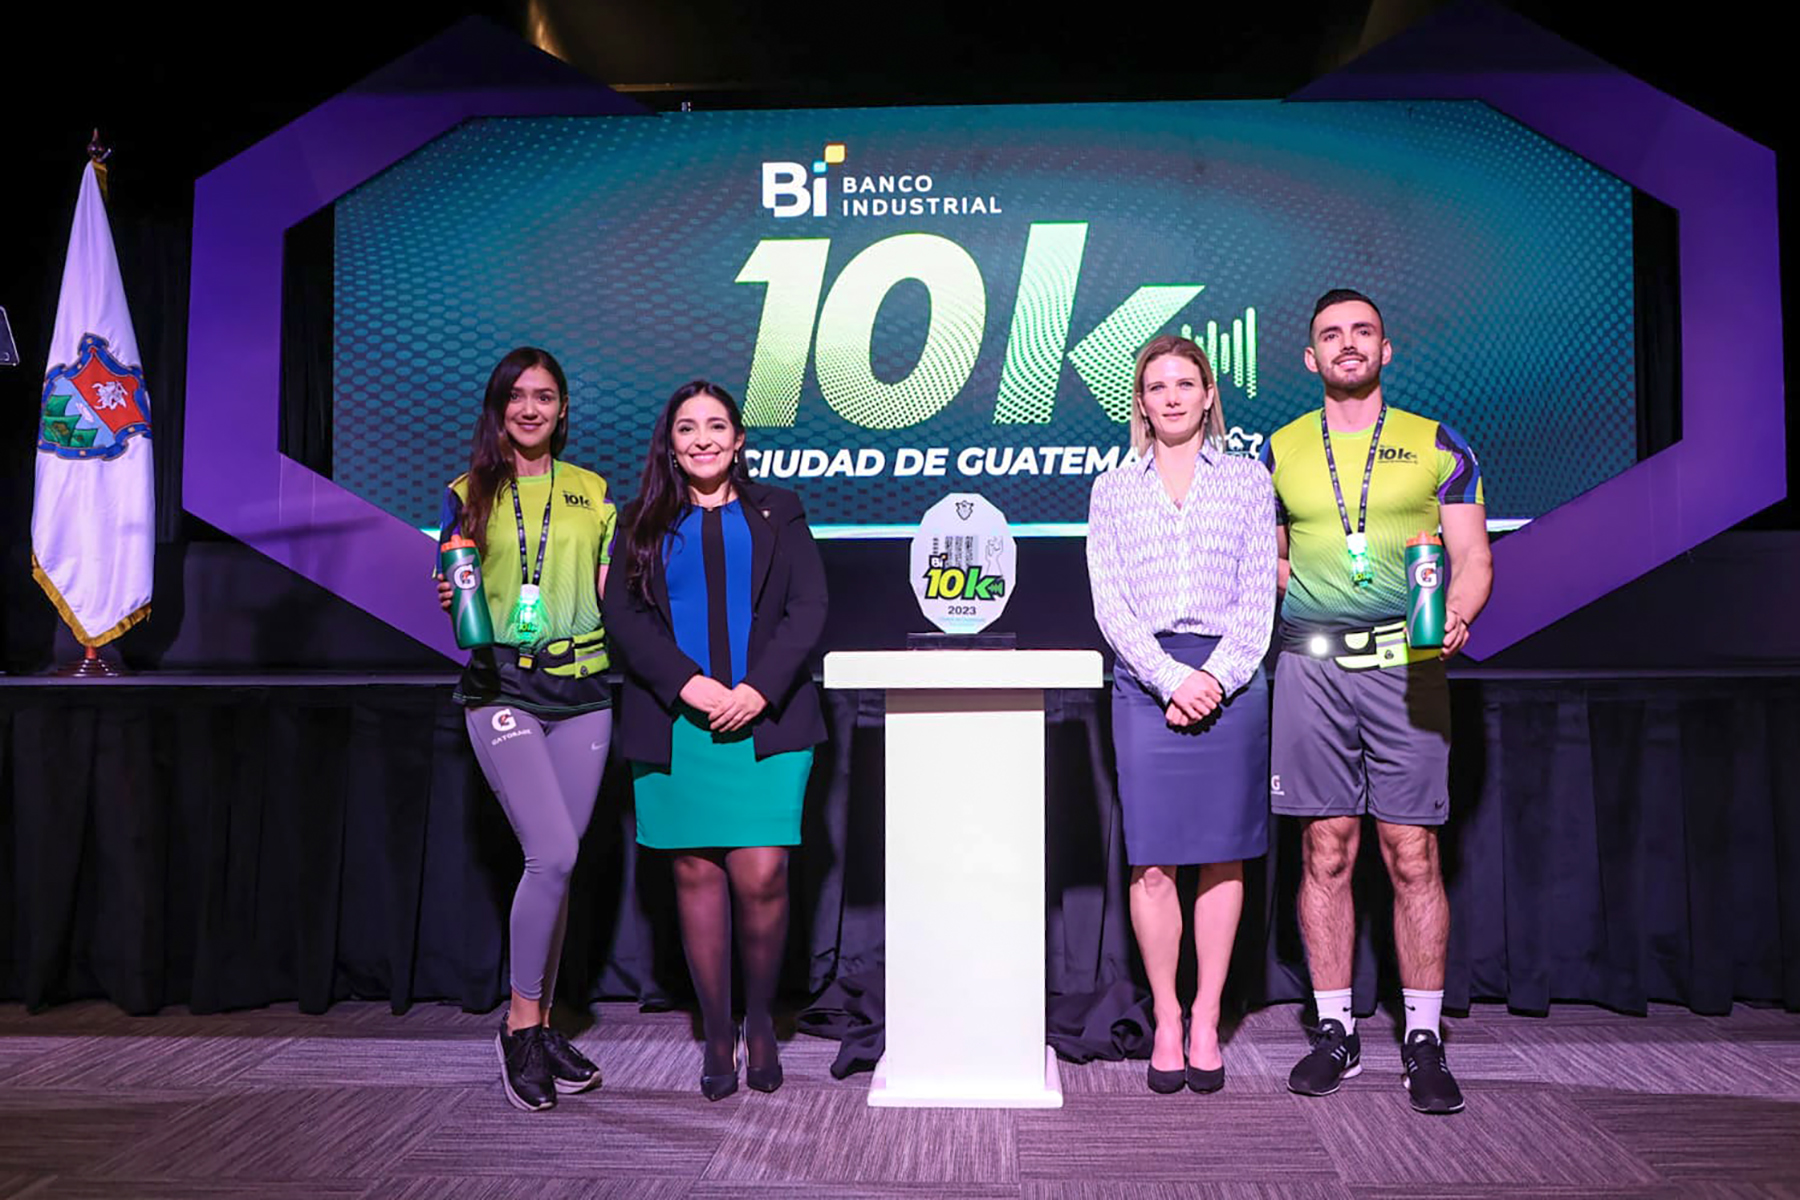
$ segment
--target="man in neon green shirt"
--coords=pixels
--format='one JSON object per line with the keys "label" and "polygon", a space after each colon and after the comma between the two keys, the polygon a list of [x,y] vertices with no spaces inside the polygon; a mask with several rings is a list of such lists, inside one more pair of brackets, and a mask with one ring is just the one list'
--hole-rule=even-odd
{"label": "man in neon green shirt", "polygon": [[[1492,587],[1480,465],[1466,440],[1448,425],[1386,404],[1380,373],[1393,354],[1378,307],[1361,293],[1334,289],[1317,302],[1304,358],[1325,385],[1323,406],[1274,432],[1263,451],[1277,494],[1282,631],[1272,710],[1271,801],[1275,812],[1302,818],[1304,868],[1297,907],[1320,1019],[1311,1050],[1290,1073],[1289,1089],[1303,1095],[1327,1095],[1362,1068],[1350,995],[1355,922],[1351,882],[1365,812],[1373,816],[1395,895],[1394,930],[1407,1017],[1402,1062],[1413,1108],[1425,1113],[1460,1112],[1464,1099],[1445,1062],[1439,1029],[1450,914],[1438,854],[1437,828],[1448,818],[1449,701],[1443,661],[1460,650]],[[1450,570],[1443,648],[1413,649],[1405,644],[1405,542],[1440,528]]]}

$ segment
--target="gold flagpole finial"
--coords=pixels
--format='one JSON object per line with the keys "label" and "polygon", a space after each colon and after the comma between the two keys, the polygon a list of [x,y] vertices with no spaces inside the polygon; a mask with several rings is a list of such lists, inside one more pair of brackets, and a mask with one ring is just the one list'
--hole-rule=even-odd
{"label": "gold flagpole finial", "polygon": [[106,163],[112,152],[111,148],[104,146],[101,142],[98,130],[96,127],[85,150],[95,170],[97,182],[104,200],[108,198],[107,179],[108,169]]}

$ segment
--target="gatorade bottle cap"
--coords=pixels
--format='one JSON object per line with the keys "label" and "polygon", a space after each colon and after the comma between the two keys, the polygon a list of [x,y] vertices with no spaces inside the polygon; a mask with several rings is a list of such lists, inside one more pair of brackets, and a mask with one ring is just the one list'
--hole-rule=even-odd
{"label": "gatorade bottle cap", "polygon": [[477,548],[474,540],[462,535],[454,535],[441,544],[441,549],[446,550],[470,548]]}
{"label": "gatorade bottle cap", "polygon": [[1426,544],[1441,545],[1441,539],[1432,533],[1421,532],[1408,539],[1406,546],[1422,545]]}

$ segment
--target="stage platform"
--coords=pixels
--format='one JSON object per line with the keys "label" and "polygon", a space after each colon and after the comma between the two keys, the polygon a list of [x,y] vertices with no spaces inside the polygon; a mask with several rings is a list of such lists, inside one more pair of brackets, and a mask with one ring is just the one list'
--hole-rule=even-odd
{"label": "stage platform", "polygon": [[1189,1200],[1229,1197],[1310,1200],[1445,1200],[1470,1196],[1790,1198],[1800,1180],[1800,1016],[1742,1005],[1717,1018],[1659,1005],[1637,1018],[1588,1006],[1558,1005],[1548,1018],[1521,1017],[1491,1005],[1447,1022],[1447,1054],[1469,1098],[1466,1112],[1448,1119],[1414,1115],[1400,1084],[1396,1035],[1386,1013],[1362,1024],[1364,1071],[1333,1097],[1309,1100],[1285,1092],[1285,1074],[1304,1046],[1298,1005],[1276,1005],[1249,1016],[1224,1045],[1229,1081],[1220,1094],[1156,1096],[1145,1090],[1142,1061],[1064,1064],[1065,1107],[1057,1111],[869,1109],[864,1079],[837,1082],[827,1072],[836,1046],[804,1035],[783,1043],[786,1086],[770,1096],[746,1090],[715,1104],[697,1094],[700,1048],[688,1017],[602,1003],[576,1041],[602,1066],[604,1086],[538,1115],[514,1111],[501,1092],[492,1044],[496,1017],[425,1004],[400,1017],[375,1003],[342,1003],[321,1017],[286,1006],[201,1017],[179,1010],[132,1018],[108,1003],[85,1002],[34,1015],[0,1005],[0,1199],[179,1200],[228,1196],[252,1200],[451,1200],[727,1197],[970,1197],[982,1200]]}
{"label": "stage platform", "polygon": [[[139,675],[111,681],[0,680],[0,995],[38,1009],[93,998],[142,1014],[178,1005],[206,1014],[290,1002],[315,1015],[347,1000],[383,1000],[397,1013],[426,1000],[486,1013],[503,998],[506,912],[521,865],[517,846],[473,761],[446,674]],[[1780,672],[1485,672],[1463,668],[1452,683],[1457,746],[1443,856],[1453,913],[1446,1005],[1501,1001],[1522,1012],[1542,1012],[1567,999],[1638,1013],[1657,1000],[1716,1015],[1745,1000],[1800,1009],[1800,678]],[[840,1071],[871,1065],[880,989],[883,934],[883,710],[880,692],[827,693],[828,742],[819,749],[792,871],[794,904],[785,992],[799,1004],[822,993],[846,1039]],[[1047,699],[1047,980],[1062,1017],[1129,1010],[1137,976],[1125,900],[1127,872],[1111,759],[1108,706],[1101,692],[1053,692]],[[666,864],[636,848],[628,771],[613,762],[575,876],[564,971],[564,1003],[623,1000],[668,1007],[687,991]],[[1274,821],[1269,859],[1253,866],[1228,1001],[1251,1010],[1308,994],[1292,907],[1299,857],[1293,822]],[[1394,990],[1383,873],[1373,852],[1360,861],[1359,1013]],[[1073,1058],[1133,1053],[1133,1034],[1058,1045]]]}

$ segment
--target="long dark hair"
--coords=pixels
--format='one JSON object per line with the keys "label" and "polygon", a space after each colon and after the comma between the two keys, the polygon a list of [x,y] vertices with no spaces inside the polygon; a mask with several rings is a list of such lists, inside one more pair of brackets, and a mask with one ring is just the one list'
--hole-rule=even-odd
{"label": "long dark hair", "polygon": [[[678,411],[685,402],[698,395],[710,395],[725,408],[735,435],[741,437],[745,432],[738,403],[724,388],[705,380],[694,380],[677,389],[668,401],[653,430],[636,498],[627,506],[623,516],[627,526],[627,582],[633,594],[649,604],[649,579],[660,560],[664,539],[692,507],[686,477],[677,464],[672,446],[672,432]],[[731,483],[740,491],[750,481],[741,448],[734,456],[729,469]]]}
{"label": "long dark hair", "polygon": [[486,531],[491,509],[507,485],[515,481],[513,446],[505,428],[505,413],[517,380],[528,368],[541,367],[554,379],[562,402],[562,411],[550,440],[552,458],[562,455],[568,436],[568,388],[566,375],[554,355],[537,347],[519,347],[509,352],[496,364],[487,382],[481,414],[475,429],[467,478],[467,496],[461,521],[461,532],[474,540],[483,556],[487,553]]}

